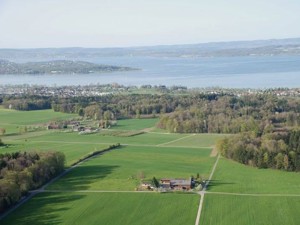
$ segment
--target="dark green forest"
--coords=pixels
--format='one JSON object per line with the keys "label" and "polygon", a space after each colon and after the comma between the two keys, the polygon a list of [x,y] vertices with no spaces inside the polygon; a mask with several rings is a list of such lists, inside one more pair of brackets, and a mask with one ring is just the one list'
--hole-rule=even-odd
{"label": "dark green forest", "polygon": [[65,157],[63,153],[57,152],[16,152],[14,153],[10,153],[0,154],[0,213],[4,211],[16,203],[23,196],[27,194],[29,190],[35,189],[41,186],[54,177],[59,174],[64,170]]}

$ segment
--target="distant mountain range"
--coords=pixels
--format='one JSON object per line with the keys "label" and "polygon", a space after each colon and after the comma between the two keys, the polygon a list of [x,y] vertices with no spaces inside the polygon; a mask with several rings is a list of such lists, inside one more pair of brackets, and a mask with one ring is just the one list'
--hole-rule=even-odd
{"label": "distant mountain range", "polygon": [[106,65],[100,65],[92,63],[81,61],[58,60],[54,61],[39,62],[17,63],[12,62],[5,60],[0,60],[0,74],[84,74],[95,73],[110,72],[123,71],[136,70],[135,68]]}
{"label": "distant mountain range", "polygon": [[54,48],[32,49],[0,49],[0,58],[14,61],[21,60],[26,61],[26,59],[35,60],[45,59],[54,60],[52,59],[77,60],[101,57],[135,56],[164,57],[213,57],[254,56],[277,55],[300,55],[300,38],[293,38],[289,39],[280,39],[264,40],[246,41],[224,42],[220,42],[196,44],[178,45],[173,45],[142,47],[118,48]]}

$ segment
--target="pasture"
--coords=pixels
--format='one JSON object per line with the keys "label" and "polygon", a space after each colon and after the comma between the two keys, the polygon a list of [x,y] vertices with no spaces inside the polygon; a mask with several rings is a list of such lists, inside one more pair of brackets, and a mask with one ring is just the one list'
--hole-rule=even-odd
{"label": "pasture", "polygon": [[183,136],[179,139],[172,141],[171,141],[168,143],[163,144],[164,146],[168,146],[187,147],[196,147],[194,148],[205,147],[203,148],[213,147],[217,141],[223,138],[224,138],[225,135],[221,134],[189,134],[188,136],[182,135]]}
{"label": "pasture", "polygon": [[173,134],[168,134],[164,135],[156,133],[145,133],[140,135],[128,137],[112,136],[107,136],[99,134],[80,135],[79,136],[77,132],[69,133],[56,132],[52,132],[42,136],[34,137],[30,140],[33,142],[40,142],[38,141],[50,142],[71,143],[93,143],[97,144],[118,143],[125,144],[151,146],[166,143],[189,135]]}
{"label": "pasture", "polygon": [[125,119],[119,120],[117,121],[117,125],[112,127],[112,129],[117,130],[141,130],[149,128],[153,128],[158,121],[160,119],[156,118],[151,118],[147,119]]}
{"label": "pasture", "polygon": [[199,195],[193,194],[169,194],[147,193],[74,193],[43,193],[39,194],[12,214],[9,215],[5,220],[1,221],[1,225],[34,225],[51,224],[55,225],[62,224],[78,224],[99,225],[97,224],[114,225],[118,224],[127,225],[138,225],[142,224],[153,225],[163,225],[167,224],[180,225],[193,225],[195,222],[199,199]]}
{"label": "pasture", "polygon": [[55,112],[52,110],[47,110],[25,111],[18,111],[14,110],[2,109],[0,107],[0,127],[6,129],[6,134],[12,134],[19,133],[19,131],[20,127],[25,126],[29,126],[40,125],[48,122],[51,120],[55,120],[66,119],[74,117],[76,117],[76,115],[57,112]]}
{"label": "pasture", "polygon": [[163,147],[122,146],[122,147],[92,159],[75,168],[63,177],[49,186],[48,189],[53,190],[120,190],[133,191],[140,183],[142,179],[162,178],[166,177],[175,178],[189,178],[192,174],[194,177],[198,173],[203,177],[207,179],[213,164],[216,159],[209,156],[212,149],[179,148]]}
{"label": "pasture", "polygon": [[[167,133],[154,127],[158,118],[122,120],[118,121],[118,125],[113,127],[112,132],[125,131],[137,131],[142,130],[146,133],[127,137],[108,135],[100,133],[79,136],[77,132],[45,131],[31,132],[18,134],[19,126],[38,125],[54,119],[70,118],[75,115],[56,113],[50,110],[22,112],[0,109],[0,127],[6,126],[8,134],[1,138],[9,146],[0,148],[0,152],[29,151],[43,151],[52,150],[64,152],[67,160],[66,165],[69,166],[79,159],[94,151],[104,149],[113,144],[120,143],[121,147],[86,161],[47,187],[45,192],[39,194],[7,217],[1,224],[131,224],[195,224],[196,217],[200,196],[195,194],[168,194],[133,192],[143,180],[151,180],[154,176],[158,179],[166,177],[173,178],[187,178],[198,173],[204,180],[208,178],[217,157],[209,156],[216,141],[225,136],[221,134],[179,134]],[[300,206],[300,181],[297,173],[266,169],[260,169],[249,167],[221,157],[205,196],[200,224],[207,225],[217,225],[238,224],[242,225],[259,224],[265,225],[272,224],[297,224],[297,217]]]}
{"label": "pasture", "polygon": [[14,144],[10,144],[8,148],[0,148],[0,153],[8,152],[27,151],[59,151],[64,153],[66,157],[66,166],[69,166],[74,163],[79,159],[95,151],[97,151],[108,148],[108,144],[104,144],[84,143],[85,144],[79,143],[72,143],[42,142],[44,141],[38,142],[32,142],[28,138],[27,141],[22,140],[18,141],[10,142]]}
{"label": "pasture", "polygon": [[220,192],[243,193],[248,193],[271,194],[300,194],[300,183],[299,174],[294,172],[288,172],[276,170],[268,169],[260,169],[247,166],[241,164],[228,159],[222,158],[219,162],[216,170],[213,177],[208,190],[212,192]]}
{"label": "pasture", "polygon": [[228,195],[206,194],[204,198],[204,204],[200,224],[207,225],[230,225],[234,224],[243,225],[288,225],[299,225],[300,197],[283,197],[261,196],[234,196]]}

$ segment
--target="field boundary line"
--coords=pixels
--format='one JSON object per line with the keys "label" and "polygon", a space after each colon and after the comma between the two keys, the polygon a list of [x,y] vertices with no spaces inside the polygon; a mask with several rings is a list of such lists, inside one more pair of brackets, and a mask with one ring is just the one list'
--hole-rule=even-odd
{"label": "field boundary line", "polygon": [[43,193],[149,193],[156,194],[159,192],[151,191],[135,191],[117,190],[45,190],[39,191]]}
{"label": "field boundary line", "polygon": [[220,154],[219,154],[215,163],[212,170],[208,180],[205,184],[204,188],[203,189],[204,192],[206,192],[206,190],[212,178],[215,171],[220,158],[221,157]]}
{"label": "field boundary line", "polygon": [[263,194],[253,193],[239,193],[223,192],[206,192],[206,194],[224,195],[226,195],[240,196],[244,196],[261,197],[300,197],[300,194],[269,194],[267,193],[265,194],[261,193]]}
{"label": "field boundary line", "polygon": [[173,140],[168,142],[156,145],[156,146],[160,146],[165,145],[176,142],[180,140],[188,138],[197,135],[195,134],[190,134],[192,135],[188,135],[184,137],[182,137],[178,139]]}
{"label": "field boundary line", "polygon": [[216,161],[215,162],[213,168],[211,172],[208,180],[205,184],[202,191],[199,192],[200,196],[201,196],[199,205],[196,219],[195,224],[195,225],[199,225],[202,211],[204,199],[205,194],[207,193],[206,190],[208,186],[210,181],[212,178],[215,171],[220,158],[220,154],[219,154]]}
{"label": "field boundary line", "polygon": [[[126,146],[147,147],[162,147],[183,148],[204,149],[209,149],[213,147],[211,146],[198,147],[186,146],[170,146],[154,145],[156,144],[151,145],[139,144],[135,144],[121,143],[122,146]],[[97,144],[110,145],[115,143],[113,142],[80,142],[62,141],[31,141],[29,142],[36,143],[56,143],[73,144]]]}

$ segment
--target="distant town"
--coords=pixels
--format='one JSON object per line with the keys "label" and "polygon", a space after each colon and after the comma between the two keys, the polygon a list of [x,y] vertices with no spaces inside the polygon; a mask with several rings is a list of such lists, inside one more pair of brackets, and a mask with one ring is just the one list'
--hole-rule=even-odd
{"label": "distant town", "polygon": [[53,86],[31,85],[26,84],[22,85],[0,85],[0,95],[5,95],[22,96],[26,95],[45,96],[75,97],[86,96],[84,97],[93,96],[100,96],[114,94],[121,94],[119,93],[128,94],[189,94],[193,93],[198,94],[208,94],[225,95],[240,96],[258,94],[269,94],[279,96],[300,96],[300,88],[282,88],[260,89],[252,89],[244,88],[240,89],[228,88],[213,87],[199,88],[188,88],[184,86],[178,86],[152,85],[130,86],[121,85],[117,83],[111,83],[113,84],[95,85],[88,85],[66,86]]}

